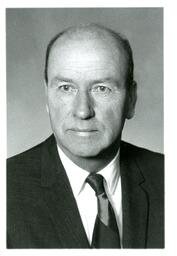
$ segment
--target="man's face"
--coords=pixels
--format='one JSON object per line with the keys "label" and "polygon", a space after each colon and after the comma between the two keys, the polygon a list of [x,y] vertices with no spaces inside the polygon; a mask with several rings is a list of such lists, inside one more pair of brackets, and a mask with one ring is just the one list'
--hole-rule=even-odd
{"label": "man's face", "polygon": [[130,118],[132,110],[131,97],[128,92],[125,85],[125,61],[122,54],[116,48],[111,50],[107,43],[103,42],[98,39],[90,40],[68,40],[64,41],[59,39],[52,48],[49,58],[48,71],[48,84],[46,88],[47,104],[51,121],[52,128],[59,145],[68,156],[90,157],[94,157],[98,155],[116,141],[119,141],[124,123],[126,117]]}

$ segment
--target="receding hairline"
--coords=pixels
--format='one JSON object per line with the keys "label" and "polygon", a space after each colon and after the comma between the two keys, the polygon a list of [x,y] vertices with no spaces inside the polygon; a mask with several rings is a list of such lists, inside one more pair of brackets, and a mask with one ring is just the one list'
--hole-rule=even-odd
{"label": "receding hairline", "polygon": [[124,56],[127,60],[129,66],[130,63],[130,69],[132,69],[129,73],[131,73],[131,80],[133,79],[133,60],[132,51],[129,42],[125,36],[111,29],[99,24],[86,24],[67,28],[53,37],[51,41],[49,42],[46,53],[45,70],[45,79],[47,83],[48,81],[48,64],[50,53],[57,43],[61,40],[61,45],[63,40],[71,41],[76,40],[95,40],[93,39],[100,40],[107,42],[105,41],[108,39],[113,42],[115,46],[119,51],[123,49],[124,53]]}
{"label": "receding hairline", "polygon": [[115,32],[112,30],[101,25],[95,24],[90,24],[88,25],[83,25],[72,27],[69,28],[63,31],[54,37],[53,44],[53,45],[59,41],[60,40],[64,39],[68,40],[72,40],[72,39],[76,40],[85,39],[83,40],[89,39],[87,40],[92,39],[90,40],[99,39],[104,40],[108,38],[113,40],[114,42],[119,36],[120,41],[117,42],[121,44],[122,39],[123,40],[125,40],[125,38],[122,34]]}

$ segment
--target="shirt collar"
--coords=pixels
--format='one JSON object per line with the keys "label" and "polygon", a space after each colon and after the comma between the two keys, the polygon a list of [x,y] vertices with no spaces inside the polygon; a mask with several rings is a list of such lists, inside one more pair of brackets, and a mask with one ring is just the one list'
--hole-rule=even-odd
{"label": "shirt collar", "polygon": [[[89,174],[88,171],[87,171],[83,169],[78,166],[68,158],[60,148],[57,144],[57,146],[58,152],[62,163],[65,169],[72,188],[74,196],[77,197],[79,194],[84,188],[85,184],[85,180]],[[120,174],[119,159],[119,153],[119,149],[116,155],[110,163],[101,170],[98,173],[102,175],[104,178],[107,184],[107,188],[110,194],[114,194],[119,178]]]}
{"label": "shirt collar", "polygon": [[104,178],[106,182],[107,186],[107,188],[110,194],[114,194],[115,190],[117,186],[120,174],[119,155],[120,155],[119,152],[120,151],[119,149],[116,155],[110,163],[101,170],[98,173],[102,175]]}
{"label": "shirt collar", "polygon": [[61,149],[57,144],[57,146],[59,155],[62,163],[64,167],[71,185],[75,197],[77,197],[78,196],[80,192],[83,188],[85,180],[89,174],[88,171],[85,170],[81,168],[69,159],[66,155]]}

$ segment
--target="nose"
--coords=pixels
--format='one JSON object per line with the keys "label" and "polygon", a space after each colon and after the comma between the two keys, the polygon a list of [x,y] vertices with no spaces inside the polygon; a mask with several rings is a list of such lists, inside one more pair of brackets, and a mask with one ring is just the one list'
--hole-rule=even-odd
{"label": "nose", "polygon": [[88,92],[78,92],[76,96],[75,97],[73,109],[73,115],[78,118],[84,120],[92,118],[94,116],[94,112],[93,103],[91,98]]}

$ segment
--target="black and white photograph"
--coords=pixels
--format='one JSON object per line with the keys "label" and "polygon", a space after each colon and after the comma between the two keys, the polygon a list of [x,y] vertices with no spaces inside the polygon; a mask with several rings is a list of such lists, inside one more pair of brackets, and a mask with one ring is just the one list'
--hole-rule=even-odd
{"label": "black and white photograph", "polygon": [[177,81],[176,74],[177,60],[176,5],[175,1],[151,0],[93,0],[86,1],[76,0],[25,0],[2,0],[0,8],[0,47],[1,51],[0,74],[0,143],[0,167],[1,171],[0,188],[0,255],[6,256],[35,255],[61,255],[65,256],[118,255],[123,251],[123,255],[176,255],[177,224],[176,219],[177,212],[176,199],[176,164],[177,122],[176,109]]}
{"label": "black and white photograph", "polygon": [[164,207],[164,146],[163,135],[164,130],[163,95],[163,8],[153,8],[6,8],[6,15],[7,123],[7,249],[14,249],[152,249],[161,249],[165,248]]}
{"label": "black and white photograph", "polygon": [[57,0],[2,0],[0,7],[0,47],[1,51],[0,74],[0,166],[1,173],[0,184],[0,255],[7,256],[59,256],[78,256],[133,255],[175,256],[177,252],[176,248],[177,226],[176,184],[177,176],[176,168],[177,122],[177,79],[176,75],[177,59],[177,34],[176,30],[177,18],[177,5],[175,0]]}
{"label": "black and white photograph", "polygon": [[[163,139],[163,8],[107,9],[96,8],[56,9],[8,9],[6,11],[7,69],[7,132],[9,158],[7,164],[7,248],[164,248],[164,176]],[[123,137],[124,125],[126,130]]]}

